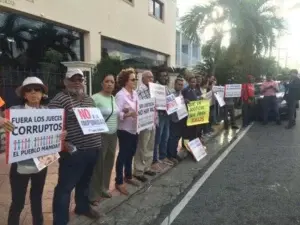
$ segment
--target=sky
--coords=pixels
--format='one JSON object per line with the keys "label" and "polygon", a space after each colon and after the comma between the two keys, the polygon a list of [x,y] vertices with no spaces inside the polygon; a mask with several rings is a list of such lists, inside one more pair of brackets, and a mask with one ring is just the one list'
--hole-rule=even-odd
{"label": "sky", "polygon": [[[280,9],[278,13],[283,16],[286,21],[287,25],[287,34],[280,38],[277,42],[277,48],[273,50],[273,54],[279,62],[282,67],[286,65],[291,68],[295,68],[300,70],[300,31],[299,27],[300,19],[299,21],[300,15],[300,0],[271,0],[274,4],[279,5]],[[177,0],[177,4],[179,11],[179,16],[183,16],[186,13],[195,5],[207,2],[208,0]]]}

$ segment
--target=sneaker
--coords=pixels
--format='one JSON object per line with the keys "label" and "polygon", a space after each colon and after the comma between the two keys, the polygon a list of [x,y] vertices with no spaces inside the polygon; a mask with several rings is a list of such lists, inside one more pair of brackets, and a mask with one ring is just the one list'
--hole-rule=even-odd
{"label": "sneaker", "polygon": [[127,184],[130,184],[134,186],[139,187],[140,185],[140,183],[132,178],[130,179],[126,178],[124,179]]}
{"label": "sneaker", "polygon": [[179,163],[179,161],[175,158],[169,158],[169,160],[175,164],[175,165]]}
{"label": "sneaker", "polygon": [[156,172],[149,170],[147,171],[145,171],[144,174],[150,176],[155,176],[156,174]]}
{"label": "sneaker", "polygon": [[118,185],[116,184],[115,186],[116,188],[120,193],[125,195],[129,195],[129,193],[126,188],[125,184]]}
{"label": "sneaker", "polygon": [[157,173],[161,173],[162,169],[159,163],[160,162],[157,162],[153,164],[152,163],[151,170]]}
{"label": "sneaker", "polygon": [[163,162],[161,163],[171,166],[175,165],[174,164],[173,162],[166,158],[160,161]]}
{"label": "sneaker", "polygon": [[147,182],[148,181],[148,177],[147,179],[146,177],[142,175],[143,176],[134,176],[135,178],[143,183]]}

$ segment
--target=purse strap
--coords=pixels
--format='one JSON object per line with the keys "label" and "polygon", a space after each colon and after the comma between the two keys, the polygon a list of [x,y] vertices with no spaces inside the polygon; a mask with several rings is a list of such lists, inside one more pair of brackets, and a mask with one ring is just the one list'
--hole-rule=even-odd
{"label": "purse strap", "polygon": [[111,97],[111,106],[112,110],[110,114],[105,120],[106,123],[110,118],[112,115],[114,111],[113,97],[112,95]]}

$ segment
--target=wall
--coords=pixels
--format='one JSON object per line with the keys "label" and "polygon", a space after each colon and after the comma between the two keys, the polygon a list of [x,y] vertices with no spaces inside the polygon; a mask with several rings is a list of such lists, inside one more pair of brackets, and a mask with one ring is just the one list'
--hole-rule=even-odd
{"label": "wall", "polygon": [[175,66],[176,20],[176,4],[172,1],[165,1],[164,18],[163,22],[148,15],[148,0],[134,0],[134,5],[129,4],[123,0],[88,0],[90,1],[79,0],[0,0],[0,7],[3,6],[9,9],[17,10],[23,12],[77,28],[88,32],[85,37],[85,61],[90,61],[95,62],[101,59],[101,48],[100,35],[102,35],[167,54],[171,56],[169,64]]}

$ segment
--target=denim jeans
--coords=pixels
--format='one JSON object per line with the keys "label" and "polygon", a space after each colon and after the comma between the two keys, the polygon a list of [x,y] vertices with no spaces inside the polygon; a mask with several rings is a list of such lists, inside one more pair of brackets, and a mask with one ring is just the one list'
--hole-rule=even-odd
{"label": "denim jeans", "polygon": [[[154,163],[158,161],[158,159],[162,160],[166,158],[167,156],[167,146],[169,137],[170,121],[170,116],[166,115],[159,115],[159,125],[156,129],[155,142],[154,148],[153,161]],[[158,153],[159,151],[159,155],[158,157]]]}
{"label": "denim jeans", "polygon": [[75,213],[78,214],[82,214],[87,213],[90,209],[88,195],[88,191],[94,167],[96,163],[98,156],[99,148],[93,148],[89,149],[79,150],[71,155],[68,153],[64,153],[65,157],[62,156],[59,161],[58,180],[57,186],[56,186],[54,191],[53,208],[53,225],[66,225],[69,221],[69,211],[71,192],[75,187],[75,204],[76,202]]}
{"label": "denim jeans", "polygon": [[265,124],[268,123],[268,119],[269,113],[270,111],[274,111],[276,120],[278,122],[280,122],[279,110],[276,96],[264,96],[263,100],[263,110],[264,116],[263,121]]}

